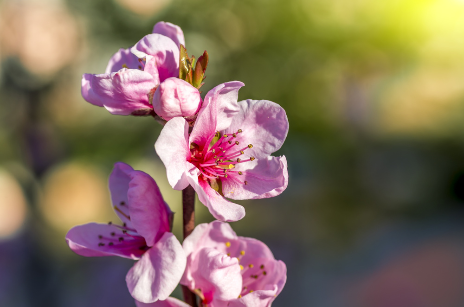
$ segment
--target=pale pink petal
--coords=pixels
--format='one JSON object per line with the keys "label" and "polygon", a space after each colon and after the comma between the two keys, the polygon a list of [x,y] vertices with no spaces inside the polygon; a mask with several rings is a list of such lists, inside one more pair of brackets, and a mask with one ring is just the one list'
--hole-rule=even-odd
{"label": "pale pink petal", "polygon": [[172,233],[166,232],[163,236],[154,246],[149,249],[135,265],[131,268],[126,277],[127,285],[132,296],[137,300],[143,303],[151,303],[160,300],[166,300],[176,287],[180,280],[185,269],[186,263],[186,257],[181,245]]}
{"label": "pale pink petal", "polygon": [[224,253],[220,252],[214,248],[202,248],[191,257],[194,257],[189,265],[192,269],[192,283],[187,284],[190,289],[200,289],[205,297],[205,299],[209,304],[213,299],[222,301],[237,298],[242,290],[242,282],[241,269],[237,258],[228,256]]}
{"label": "pale pink petal", "polygon": [[240,110],[233,118],[232,124],[223,133],[230,134],[234,133],[241,129],[242,133],[238,134],[236,140],[243,144],[251,144],[254,146],[244,152],[248,156],[253,156],[258,159],[267,157],[274,152],[280,149],[287,135],[289,126],[287,117],[284,109],[274,102],[263,100],[245,100],[238,103]]}
{"label": "pale pink petal", "polygon": [[157,33],[168,37],[172,39],[176,44],[178,46],[181,44],[185,46],[185,42],[183,32],[180,27],[171,23],[167,22],[160,22],[156,23],[153,29],[153,33]]}
{"label": "pale pink petal", "polygon": [[153,246],[163,235],[165,233],[170,231],[170,223],[169,219],[172,212],[164,201],[156,182],[146,173],[139,171],[134,171],[130,173],[130,178],[129,189],[127,193],[129,204],[129,209],[131,221],[138,234],[145,238],[147,246]]}
{"label": "pale pink petal", "polygon": [[[105,224],[89,223],[90,224],[81,225],[73,227],[66,235],[66,240],[69,246],[76,254],[88,257],[117,256],[134,259],[139,259],[143,253],[138,247],[132,244],[128,246],[124,245],[125,241],[120,244],[116,244],[112,246],[108,245],[108,239],[112,239],[114,237],[110,234],[117,231],[116,242],[118,237],[123,235],[119,229],[112,225]],[[104,246],[98,245],[103,242],[105,242]],[[101,240],[99,236],[105,237]],[[145,243],[142,241],[141,245]]]}
{"label": "pale pink petal", "polygon": [[138,57],[131,53],[130,49],[121,49],[113,55],[109,61],[109,62],[106,69],[105,74],[109,74],[113,72],[117,72],[123,68],[135,69],[142,68],[142,67],[139,61]]}
{"label": "pale pink petal", "polygon": [[135,46],[131,48],[131,52],[140,58],[142,58],[148,55],[153,56],[155,59],[159,74],[160,82],[161,82],[170,77],[178,77],[179,63],[179,48],[174,41],[166,36],[159,34],[149,34],[140,40]]}
{"label": "pale pink petal", "polygon": [[151,303],[143,303],[136,300],[135,303],[136,303],[136,307],[190,307],[190,305],[189,305],[184,302],[172,297],[169,297],[165,300],[159,300],[155,302]]}
{"label": "pale pink petal", "polygon": [[203,109],[213,101],[216,101],[217,113],[217,126],[215,129],[219,131],[223,130],[230,126],[233,117],[239,112],[238,99],[238,92],[241,87],[244,86],[244,83],[237,81],[232,81],[221,84],[209,91],[205,97],[204,102],[201,109]]}
{"label": "pale pink petal", "polygon": [[131,113],[143,110],[151,110],[153,106],[149,103],[148,94],[151,89],[158,85],[149,73],[142,71],[130,69],[123,69],[118,72],[109,74],[95,75],[84,74],[82,82],[82,94],[85,100],[97,106],[104,106],[110,113],[118,115],[130,115]]}
{"label": "pale pink petal", "polygon": [[190,157],[190,151],[188,141],[188,123],[182,118],[174,118],[166,123],[155,144],[155,149],[158,155],[166,167],[168,181],[173,188],[177,190],[182,190],[187,187],[189,183],[186,176],[186,172],[191,169],[196,168],[186,160]]}
{"label": "pale pink petal", "polygon": [[199,112],[193,129],[190,135],[189,142],[191,144],[193,143],[199,146],[200,149],[202,149],[209,145],[215,134],[217,130],[216,131],[217,118],[218,114],[217,105],[217,101],[213,99],[208,103],[206,107],[202,107]]}
{"label": "pale pink petal", "polygon": [[201,98],[200,93],[197,89],[187,82],[178,78],[172,78],[167,79],[159,85],[155,93],[153,99],[153,105],[155,113],[167,121],[175,117],[189,117],[195,115],[201,105]]}
{"label": "pale pink petal", "polygon": [[221,221],[231,222],[232,221],[237,221],[241,219],[245,216],[245,209],[240,205],[230,202],[220,195],[218,192],[211,188],[207,181],[203,180],[199,180],[197,175],[188,174],[188,180],[191,186],[194,188],[198,195],[200,201],[207,207],[212,215],[217,219]]}
{"label": "pale pink petal", "polygon": [[228,302],[228,307],[270,307],[272,302],[275,300],[277,294],[275,286],[273,289],[267,290],[259,290],[249,293],[238,299],[234,299]]}
{"label": "pale pink petal", "polygon": [[129,202],[127,193],[129,189],[129,184],[131,180],[130,174],[134,171],[132,167],[126,164],[121,162],[114,163],[114,167],[110,175],[108,180],[111,197],[113,208],[123,223],[124,222],[129,228],[133,228],[132,222],[129,218]]}
{"label": "pale pink petal", "polygon": [[[276,196],[282,193],[287,188],[288,182],[288,177],[287,162],[285,156],[277,157],[269,156],[269,157],[247,162],[243,166],[244,174],[239,176],[240,182],[231,176],[225,180],[222,180],[222,185],[223,193],[225,197],[238,200],[268,198]],[[247,181],[246,185],[241,182]]]}

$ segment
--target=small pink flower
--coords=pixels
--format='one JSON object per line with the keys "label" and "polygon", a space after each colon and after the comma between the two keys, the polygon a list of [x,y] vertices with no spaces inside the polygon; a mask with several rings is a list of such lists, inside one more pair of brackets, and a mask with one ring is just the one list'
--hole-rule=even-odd
{"label": "small pink flower", "polygon": [[109,179],[109,186],[113,207],[116,213],[123,222],[122,226],[111,223],[107,224],[91,223],[74,227],[66,234],[66,240],[70,248],[77,254],[88,257],[112,256],[112,255],[139,260],[130,270],[125,278],[130,292],[134,298],[141,302],[147,303],[167,299],[177,285],[184,271],[186,263],[186,257],[181,245],[174,235],[170,231],[170,225],[173,214],[163,199],[156,182],[146,173],[134,170],[129,165],[122,163],[116,163]]}
{"label": "small pink flower", "polygon": [[171,120],[166,124],[155,144],[156,151],[166,167],[168,180],[174,189],[181,190],[190,185],[195,189],[201,202],[207,206],[214,217],[222,221],[237,221],[244,217],[245,211],[243,207],[228,201],[224,197],[239,200],[275,197],[284,191],[288,183],[287,161],[285,157],[274,157],[270,155],[282,146],[288,131],[288,121],[284,110],[278,104],[264,100],[248,100],[237,102],[238,91],[244,84],[240,82],[228,82],[215,87],[206,96],[197,118],[191,134],[188,133],[189,125],[184,118],[178,117]]}
{"label": "small pink flower", "polygon": [[187,266],[181,282],[199,295],[208,307],[220,307],[224,306],[241,307],[268,307],[284,287],[286,280],[286,265],[281,261],[275,260],[273,254],[265,244],[255,239],[242,237],[238,237],[232,229],[229,224],[217,221],[207,224],[201,224],[196,227],[191,235],[184,240],[183,246],[187,256]]}
{"label": "small pink flower", "polygon": [[146,115],[151,114],[153,107],[150,100],[159,84],[169,77],[178,77],[179,71],[179,52],[180,44],[184,44],[184,39],[182,31],[179,27],[170,23],[160,22],[155,25],[153,33],[146,36],[130,49],[120,49],[109,61],[105,74],[94,75],[88,74],[83,74],[81,91],[84,99],[90,103],[107,109],[110,113],[118,115]]}
{"label": "small pink flower", "polygon": [[187,82],[178,78],[171,77],[160,84],[153,96],[153,107],[157,115],[167,121],[175,117],[193,117],[198,111],[201,105],[202,99],[201,101],[200,91]]}

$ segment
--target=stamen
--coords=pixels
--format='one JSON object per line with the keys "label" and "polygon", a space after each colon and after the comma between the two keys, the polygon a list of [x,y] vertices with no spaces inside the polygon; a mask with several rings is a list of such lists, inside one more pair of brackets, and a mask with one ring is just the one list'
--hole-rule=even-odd
{"label": "stamen", "polygon": [[240,171],[237,173],[240,175],[244,174]]}
{"label": "stamen", "polygon": [[236,133],[233,133],[233,136],[234,138],[237,137]]}
{"label": "stamen", "polygon": [[250,267],[248,268],[253,268],[255,266],[252,264],[247,265]]}
{"label": "stamen", "polygon": [[119,243],[120,242],[124,241],[124,238],[123,237],[119,237],[118,241],[119,239]]}
{"label": "stamen", "polygon": [[100,242],[98,245],[99,246],[104,246],[105,244]]}
{"label": "stamen", "polygon": [[244,268],[241,264],[240,267],[242,271]]}
{"label": "stamen", "polygon": [[100,240],[101,239],[104,237],[101,235],[98,236]]}
{"label": "stamen", "polygon": [[243,255],[241,256],[245,255],[245,251],[243,249],[241,252],[240,250],[240,255]]}
{"label": "stamen", "polygon": [[264,265],[263,263],[260,267],[260,269],[264,269]]}
{"label": "stamen", "polygon": [[253,146],[254,145],[250,144],[249,143],[248,148],[252,148]]}
{"label": "stamen", "polygon": [[231,245],[231,243],[229,242],[227,242],[225,243],[226,247],[230,247]]}
{"label": "stamen", "polygon": [[247,185],[249,183],[246,181],[244,181],[244,184]]}
{"label": "stamen", "polygon": [[251,162],[252,161],[255,160],[255,157],[250,157]]}
{"label": "stamen", "polygon": [[[117,211],[127,219],[130,220],[130,217],[124,213],[121,209],[118,208],[120,207],[114,206],[114,209]],[[125,225],[124,226],[125,228]]]}
{"label": "stamen", "polygon": [[115,232],[111,232],[111,236],[115,236]]}
{"label": "stamen", "polygon": [[237,162],[240,162],[242,160],[239,158],[237,158]]}
{"label": "stamen", "polygon": [[109,224],[107,225],[112,225],[112,221],[111,221],[107,223]]}
{"label": "stamen", "polygon": [[114,245],[113,242],[109,242],[108,244],[109,246],[113,246]]}
{"label": "stamen", "polygon": [[234,142],[236,143],[234,144],[239,145],[239,142],[237,141]]}
{"label": "stamen", "polygon": [[238,129],[237,133],[242,133],[242,129]]}
{"label": "stamen", "polygon": [[123,202],[122,200],[120,203],[121,206],[124,206],[125,204],[124,200]]}

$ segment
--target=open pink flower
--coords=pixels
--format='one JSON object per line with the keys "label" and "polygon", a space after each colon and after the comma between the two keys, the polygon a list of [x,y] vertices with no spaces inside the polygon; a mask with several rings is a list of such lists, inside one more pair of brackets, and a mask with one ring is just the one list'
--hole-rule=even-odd
{"label": "open pink flower", "polygon": [[177,285],[184,271],[186,263],[186,257],[181,245],[174,235],[170,231],[170,225],[173,214],[163,199],[156,182],[146,173],[134,170],[129,165],[122,163],[116,163],[109,179],[109,186],[113,207],[123,224],[117,225],[112,223],[106,224],[91,223],[74,227],[66,234],[66,240],[71,249],[77,254],[88,257],[117,256],[139,260],[130,270],[125,278],[130,292],[135,299],[141,302],[146,303],[167,299]]}
{"label": "open pink flower", "polygon": [[155,144],[156,151],[166,167],[168,180],[174,189],[182,190],[190,184],[195,189],[201,202],[207,206],[214,217],[222,221],[237,221],[244,217],[245,211],[243,207],[228,201],[224,197],[238,200],[266,198],[276,196],[284,191],[288,183],[287,161],[285,157],[274,157],[270,155],[282,146],[288,131],[288,121],[284,110],[274,102],[263,100],[248,100],[237,102],[238,91],[244,84],[236,81],[221,84],[207,93],[191,134],[188,133],[189,126],[184,118],[176,117],[166,124]]}
{"label": "open pink flower", "polygon": [[183,246],[187,256],[187,267],[180,283],[187,286],[201,297],[205,306],[212,307],[230,306],[235,307],[268,307],[284,287],[286,280],[286,265],[281,261],[275,260],[273,254],[265,244],[255,239],[242,237],[238,237],[232,229],[229,224],[218,221],[207,224],[201,224],[196,227],[190,236],[184,240]]}
{"label": "open pink flower", "polygon": [[152,113],[153,109],[151,99],[157,87],[166,79],[172,77],[178,77],[179,71],[179,44],[185,44],[182,31],[178,26],[164,22],[159,22],[154,27],[153,33],[145,36],[131,49],[121,49],[113,55],[108,64],[105,74],[84,74],[82,80],[82,96],[90,103],[107,109],[110,113],[118,115],[147,115]]}

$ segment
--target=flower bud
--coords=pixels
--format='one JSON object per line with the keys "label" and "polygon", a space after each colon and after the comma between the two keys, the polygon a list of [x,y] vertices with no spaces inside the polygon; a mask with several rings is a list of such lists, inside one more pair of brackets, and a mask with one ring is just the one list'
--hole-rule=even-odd
{"label": "flower bud", "polygon": [[201,98],[200,93],[197,89],[187,82],[178,78],[171,77],[162,82],[156,90],[153,97],[153,107],[156,114],[166,120],[181,116],[184,117],[190,117],[196,114],[201,106]]}

